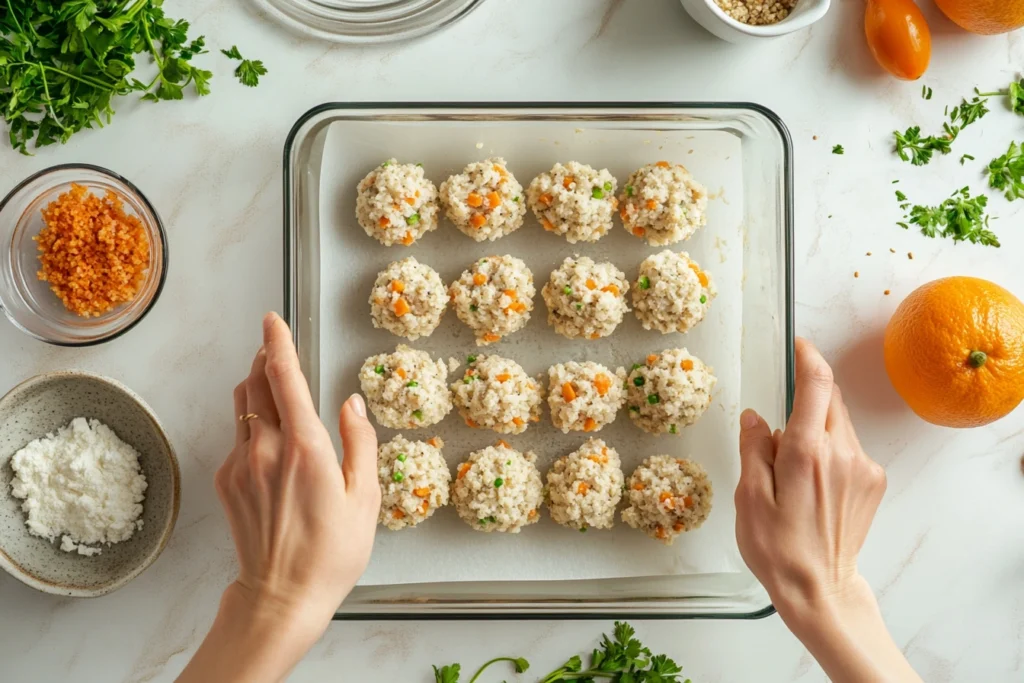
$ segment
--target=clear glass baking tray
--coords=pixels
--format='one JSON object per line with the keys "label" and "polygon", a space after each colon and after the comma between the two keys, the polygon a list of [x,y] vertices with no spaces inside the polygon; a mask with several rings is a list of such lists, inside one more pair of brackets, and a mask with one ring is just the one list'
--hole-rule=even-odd
{"label": "clear glass baking tray", "polygon": [[[446,130],[483,126],[515,137],[534,127],[564,126],[567,131],[598,129],[610,135],[622,130],[654,139],[684,138],[691,131],[720,131],[736,137],[742,157],[743,217],[741,233],[743,263],[740,396],[742,405],[754,406],[773,424],[782,424],[788,416],[793,393],[792,148],[788,132],[776,115],[759,105],[738,103],[435,104],[336,103],[321,105],[301,117],[290,133],[284,149],[284,314],[292,326],[301,362],[315,400],[321,396],[321,173],[326,137],[333,126],[379,126],[398,135],[443,136]],[[458,582],[357,587],[337,614],[337,619],[366,618],[757,618],[773,613],[766,592],[748,571],[616,579],[548,581]],[[381,148],[381,159],[392,153]],[[720,490],[720,496],[731,496],[731,491]]]}

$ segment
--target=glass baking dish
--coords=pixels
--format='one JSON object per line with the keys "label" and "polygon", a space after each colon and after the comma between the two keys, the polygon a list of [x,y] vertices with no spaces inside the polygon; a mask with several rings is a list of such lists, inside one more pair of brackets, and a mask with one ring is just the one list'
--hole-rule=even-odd
{"label": "glass baking dish", "polygon": [[[327,133],[334,126],[379,126],[398,135],[443,136],[445,131],[484,125],[516,137],[532,126],[565,126],[567,131],[600,130],[608,134],[627,132],[657,139],[701,131],[720,131],[736,138],[742,159],[742,248],[743,264],[740,392],[742,405],[755,407],[773,424],[782,424],[788,416],[793,393],[792,148],[788,131],[776,115],[759,105],[738,103],[435,104],[336,103],[319,106],[300,118],[289,135],[284,152],[284,313],[292,327],[302,365],[318,407],[321,394],[321,227],[328,228],[321,214],[321,172]],[[468,581],[357,587],[337,614],[336,619],[439,618],[758,618],[773,613],[767,594],[745,567],[742,571],[630,578],[553,581]]]}

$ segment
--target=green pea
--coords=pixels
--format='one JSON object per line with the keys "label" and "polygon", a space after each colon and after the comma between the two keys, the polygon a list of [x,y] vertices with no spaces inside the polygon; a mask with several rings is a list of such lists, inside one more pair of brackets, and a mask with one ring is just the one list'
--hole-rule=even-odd
{"label": "green pea", "polygon": [[414,214],[406,218],[406,222],[408,226],[413,226],[419,223],[420,217],[418,213],[414,213]]}
{"label": "green pea", "polygon": [[575,306],[577,310],[582,310],[583,306],[582,303],[577,303]]}
{"label": "green pea", "polygon": [[516,197],[513,197],[512,201],[516,203],[519,203],[520,199],[520,197],[518,196],[514,196]]}
{"label": "green pea", "polygon": [[640,412],[640,408],[637,406],[630,406],[629,409],[632,412],[638,413]]}
{"label": "green pea", "polygon": [[511,466],[512,462],[511,459],[506,461],[506,466]]}
{"label": "green pea", "polygon": [[385,372],[385,367],[382,365],[377,365],[374,369],[375,373],[379,375],[383,375]]}
{"label": "green pea", "polygon": [[393,473],[392,478],[394,482],[399,483],[397,482],[402,482],[404,479],[404,475],[401,471],[397,471]]}
{"label": "green pea", "polygon": [[400,462],[405,462],[408,456],[404,453],[399,453],[397,456],[397,460]]}
{"label": "green pea", "polygon": [[599,187],[594,187],[592,190],[592,197],[596,199],[600,199],[604,198],[604,191]]}
{"label": "green pea", "polygon": [[406,385],[407,388],[411,388],[418,387],[419,385],[417,381],[413,380],[414,381],[409,381]]}
{"label": "green pea", "polygon": [[470,305],[470,310],[471,312],[475,312],[478,311],[478,306],[474,304],[472,305]]}
{"label": "green pea", "polygon": [[613,190],[613,186],[612,182],[605,182],[603,186],[604,190],[610,192]]}
{"label": "green pea", "polygon": [[563,293],[566,295],[572,295],[573,291],[571,287],[567,286],[566,285],[563,289]]}
{"label": "green pea", "polygon": [[703,294],[700,298],[700,302],[701,304],[705,304],[707,301],[707,297],[704,295]]}
{"label": "green pea", "polygon": [[676,434],[677,432],[677,427],[675,424],[671,424],[669,428],[669,432],[672,434]]}
{"label": "green pea", "polygon": [[579,529],[580,533],[584,533],[587,531],[587,527],[583,527]]}
{"label": "green pea", "polygon": [[644,377],[642,376],[638,376],[634,378],[633,382],[635,386],[639,387],[644,386],[646,381]]}
{"label": "green pea", "polygon": [[646,290],[650,288],[650,281],[648,276],[641,276],[638,282],[640,289]]}
{"label": "green pea", "polygon": [[390,166],[391,161],[386,161],[381,164],[382,169],[387,167]]}
{"label": "green pea", "polygon": [[412,414],[414,418],[419,421],[423,419],[423,414],[422,410],[414,410]]}
{"label": "green pea", "polygon": [[628,197],[632,197],[634,194],[634,190],[633,186],[627,184],[626,189],[626,193]]}
{"label": "green pea", "polygon": [[494,487],[496,488],[500,488],[504,483],[504,482],[503,478],[499,477],[494,480]]}
{"label": "green pea", "polygon": [[648,395],[647,400],[649,404],[654,405],[660,403],[660,397],[657,393]]}
{"label": "green pea", "polygon": [[469,385],[467,384],[471,384],[475,379],[475,376],[471,375],[463,378],[463,383]]}
{"label": "green pea", "polygon": [[641,368],[644,366],[640,364],[634,363],[631,368],[631,372]]}
{"label": "green pea", "polygon": [[473,355],[469,355],[467,358],[467,362],[468,364],[472,364],[476,362],[477,360],[477,356]]}

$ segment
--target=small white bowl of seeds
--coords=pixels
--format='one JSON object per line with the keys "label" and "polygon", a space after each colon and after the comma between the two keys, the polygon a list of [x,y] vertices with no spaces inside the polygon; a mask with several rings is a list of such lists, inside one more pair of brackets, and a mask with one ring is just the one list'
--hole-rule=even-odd
{"label": "small white bowl of seeds", "polygon": [[823,17],[831,6],[831,0],[681,0],[683,6],[693,19],[710,32],[720,38],[733,43],[749,42],[760,39],[782,36],[808,27]]}

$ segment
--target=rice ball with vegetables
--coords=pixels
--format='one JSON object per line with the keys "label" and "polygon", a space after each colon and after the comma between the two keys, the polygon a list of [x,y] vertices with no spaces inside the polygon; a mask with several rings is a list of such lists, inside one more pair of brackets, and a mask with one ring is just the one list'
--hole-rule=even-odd
{"label": "rice ball with vegetables", "polygon": [[548,309],[548,322],[558,334],[570,339],[582,338],[597,339],[611,335],[629,310],[625,296],[629,288],[625,274],[611,263],[597,263],[588,257],[573,256],[565,259],[553,273],[541,292]]}
{"label": "rice ball with vegetables", "polygon": [[608,529],[613,527],[616,508],[621,500],[624,476],[617,451],[599,439],[590,439],[578,450],[557,460],[547,474],[548,496],[548,506],[553,520],[563,526],[584,531],[589,528]]}
{"label": "rice ball with vegetables", "polygon": [[446,288],[438,273],[432,267],[419,263],[413,256],[392,263],[378,274],[370,298],[372,322],[375,328],[383,328],[394,334],[414,341],[422,336],[429,336],[439,324],[448,304],[448,296]]}
{"label": "rice ball with vegetables", "polygon": [[543,399],[542,389],[539,384],[528,376],[521,366],[514,361],[495,355],[469,356],[469,363],[462,378],[453,383],[451,388],[454,404],[469,427],[490,429],[503,434],[518,434],[524,432],[531,422],[540,421]]}
{"label": "rice ball with vegetables", "polygon": [[391,441],[380,446],[378,450],[378,475],[382,495],[379,522],[393,531],[415,526],[432,516],[436,510],[448,503],[451,477],[447,464],[442,455],[443,441],[436,437],[425,441],[410,441],[399,435]]}
{"label": "rice ball with vegetables", "polygon": [[435,361],[424,351],[415,350],[405,345],[399,345],[394,353],[372,356],[365,361],[359,373],[361,388],[371,412],[382,426],[398,429],[427,427],[440,422],[450,411],[452,406],[447,384],[448,366],[441,360]]}
{"label": "rice ball with vegetables", "polygon": [[629,177],[620,196],[620,215],[627,231],[655,246],[669,245],[689,238],[706,223],[707,193],[705,188],[693,178],[686,168],[681,165],[672,165],[665,161],[660,161],[655,164],[644,166]]}
{"label": "rice ball with vegetables", "polygon": [[564,236],[569,243],[586,242],[595,242],[608,233],[612,226],[614,213],[619,201],[615,198],[616,180],[607,169],[597,170],[588,165],[571,161],[565,165],[558,163],[548,172],[541,174],[532,181],[527,192],[529,206],[545,230]]}
{"label": "rice ball with vegetables", "polygon": [[626,482],[626,498],[627,506],[622,513],[622,518],[625,523],[670,546],[680,534],[700,527],[707,518],[712,506],[713,490],[704,468],[698,463],[685,459],[676,459],[666,455],[657,455],[648,458],[635,470]]}
{"label": "rice ball with vegetables", "polygon": [[451,176],[440,186],[440,198],[447,217],[460,231],[477,241],[492,241],[511,233],[522,226],[526,210],[522,186],[508,170],[504,159],[497,157],[469,164],[462,173]]}
{"label": "rice ball with vegetables", "polygon": [[644,260],[640,265],[639,276],[633,291],[633,304],[636,315],[646,330],[657,330],[663,333],[679,332],[684,333],[703,320],[717,291],[708,273],[702,270],[696,262],[691,260],[686,252],[677,253],[666,250]]}
{"label": "rice ball with vegetables", "polygon": [[540,520],[539,509],[543,501],[543,488],[540,474],[535,465],[536,456],[533,452],[521,453],[502,441],[496,445],[471,453],[468,459],[457,468],[456,480],[452,487],[452,501],[460,518],[478,531],[518,533],[522,528]]}
{"label": "rice ball with vegetables", "polygon": [[450,297],[458,317],[475,332],[477,346],[484,346],[495,342],[523,328],[529,320],[533,305],[533,298],[536,292],[532,273],[521,259],[508,255],[488,257],[478,260],[450,286]]}
{"label": "rice ball with vegetables", "polygon": [[437,190],[433,183],[425,177],[422,166],[418,164],[400,164],[394,159],[389,159],[369,173],[358,185],[356,207],[356,218],[366,233],[386,246],[397,244],[409,246],[425,234],[437,228],[439,211]]}
{"label": "rice ball with vegetables", "polygon": [[636,426],[651,434],[674,433],[694,423],[704,414],[711,402],[711,394],[717,380],[710,368],[684,348],[666,350],[659,354],[648,355],[645,364],[634,364],[627,378],[627,404],[630,416]]}
{"label": "rice ball with vegetables", "polygon": [[596,431],[613,422],[625,399],[625,371],[621,368],[614,372],[596,362],[571,362],[554,365],[549,370],[548,403],[553,424],[564,433],[571,431]]}

